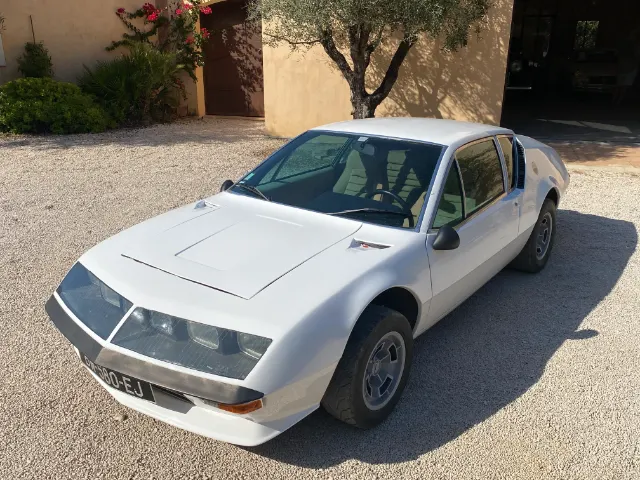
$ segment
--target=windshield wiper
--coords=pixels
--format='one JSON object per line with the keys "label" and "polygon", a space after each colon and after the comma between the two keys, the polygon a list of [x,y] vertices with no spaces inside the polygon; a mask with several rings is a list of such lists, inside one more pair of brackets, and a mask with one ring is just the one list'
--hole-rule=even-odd
{"label": "windshield wiper", "polygon": [[271,201],[267,196],[258,189],[257,188],[253,186],[240,183],[237,183],[232,186],[234,187],[238,187],[250,192],[258,196],[267,201]]}
{"label": "windshield wiper", "polygon": [[360,212],[369,213],[380,213],[385,214],[398,215],[402,216],[406,218],[414,216],[411,212],[406,212],[396,211],[374,208],[360,208],[356,209],[346,210],[334,212],[321,212],[330,215],[338,215],[354,213],[362,213]]}

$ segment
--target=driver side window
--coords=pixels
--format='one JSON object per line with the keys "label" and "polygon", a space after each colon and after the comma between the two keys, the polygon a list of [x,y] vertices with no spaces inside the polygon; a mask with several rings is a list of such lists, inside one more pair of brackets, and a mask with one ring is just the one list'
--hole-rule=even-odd
{"label": "driver side window", "polygon": [[432,228],[436,229],[446,225],[454,226],[464,219],[463,201],[463,194],[457,162],[454,161],[450,168],[438,206]]}

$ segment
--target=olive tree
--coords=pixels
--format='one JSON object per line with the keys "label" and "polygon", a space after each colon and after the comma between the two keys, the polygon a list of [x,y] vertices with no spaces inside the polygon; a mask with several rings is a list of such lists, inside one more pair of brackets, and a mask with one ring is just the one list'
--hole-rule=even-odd
{"label": "olive tree", "polygon": [[[283,43],[295,49],[320,45],[339,70],[349,85],[354,118],[364,118],[373,117],[376,109],[389,94],[397,80],[400,68],[412,47],[416,44],[421,34],[434,38],[442,39],[445,49],[453,50],[466,45],[473,26],[478,31],[492,0],[251,0],[249,6],[251,19],[263,20],[264,34],[268,44],[275,45]],[[374,53],[382,43],[387,41],[395,46],[384,75],[373,92],[366,89],[366,74]]]}

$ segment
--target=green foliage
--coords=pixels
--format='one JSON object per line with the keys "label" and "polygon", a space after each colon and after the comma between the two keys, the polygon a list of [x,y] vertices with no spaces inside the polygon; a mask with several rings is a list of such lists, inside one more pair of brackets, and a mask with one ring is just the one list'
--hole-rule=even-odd
{"label": "green foliage", "polygon": [[[294,49],[320,44],[338,68],[350,86],[354,118],[363,118],[373,116],[376,108],[389,94],[398,77],[399,70],[409,51],[417,42],[420,35],[441,39],[445,49],[454,50],[467,44],[470,32],[474,25],[477,31],[493,0],[250,0],[249,9],[251,19],[263,22],[265,35],[271,44],[286,43]],[[366,90],[366,73],[374,53],[382,43],[399,41],[380,85],[371,93]],[[350,57],[350,63],[344,53]]]}
{"label": "green foliage", "polygon": [[83,91],[93,96],[118,124],[138,124],[155,120],[166,121],[175,116],[179,101],[178,94],[184,91],[184,87],[178,76],[183,67],[177,63],[175,54],[160,52],[147,43],[131,42],[129,53],[108,61],[101,62],[93,69],[85,68],[85,73],[77,80]]}
{"label": "green foliage", "polygon": [[365,26],[373,32],[380,32],[385,38],[400,34],[400,38],[412,38],[423,32],[432,37],[443,37],[446,48],[455,49],[467,43],[471,26],[484,18],[492,0],[296,0],[251,0],[250,10],[254,18],[262,18],[267,26],[266,32],[275,42],[284,41],[293,44],[320,43],[323,32],[330,31],[340,40],[349,41],[349,29]]}
{"label": "green foliage", "polygon": [[96,105],[91,97],[83,93],[78,86],[69,83],[59,82],[49,78],[25,78],[10,82],[0,87],[0,131],[15,133],[53,133],[60,134],[71,133],[100,132],[113,125],[108,116],[103,109]]}
{"label": "green foliage", "polygon": [[[175,54],[177,61],[195,82],[196,80],[195,69],[205,63],[201,48],[206,41],[210,34],[206,28],[196,31],[196,26],[200,13],[207,15],[211,13],[211,7],[201,7],[202,0],[185,1],[181,0],[174,0],[161,10],[151,3],[146,3],[140,8],[132,12],[128,12],[122,8],[117,9],[116,14],[129,31],[123,34],[122,39],[111,43],[106,50],[111,51],[123,46],[130,47],[135,44],[144,43],[153,47],[162,52],[170,52]],[[142,22],[142,27],[135,24]]]}
{"label": "green foliage", "polygon": [[22,75],[27,78],[49,78],[53,77],[53,65],[47,49],[42,42],[36,43],[29,42],[25,44],[25,52],[18,60],[18,68]]}

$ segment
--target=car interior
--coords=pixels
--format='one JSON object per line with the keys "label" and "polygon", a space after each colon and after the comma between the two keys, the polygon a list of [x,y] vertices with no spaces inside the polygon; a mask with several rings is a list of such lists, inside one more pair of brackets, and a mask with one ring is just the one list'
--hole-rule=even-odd
{"label": "car interior", "polygon": [[[273,201],[316,211],[333,214],[339,213],[352,218],[396,227],[413,228],[417,223],[429,185],[442,152],[443,146],[373,137],[361,137],[328,133],[318,135],[286,151],[281,150],[247,176],[241,182],[256,187]],[[378,211],[344,212],[358,209],[369,209]]]}

